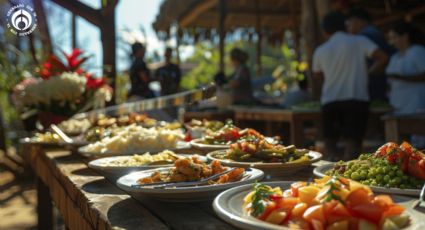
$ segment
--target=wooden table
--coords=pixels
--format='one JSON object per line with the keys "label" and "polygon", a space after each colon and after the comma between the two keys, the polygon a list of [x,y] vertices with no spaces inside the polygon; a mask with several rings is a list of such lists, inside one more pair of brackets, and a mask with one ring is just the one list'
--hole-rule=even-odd
{"label": "wooden table", "polygon": [[[312,122],[317,129],[317,133],[321,134],[322,126],[322,116],[320,110],[294,110],[264,107],[233,106],[231,108],[234,112],[234,118],[236,125],[243,126],[242,123],[246,121],[261,121],[266,123],[266,135],[273,135],[272,130],[275,124],[279,122],[289,123],[290,143],[299,146],[304,146],[304,131],[303,127],[306,122]],[[369,116],[369,121],[379,121],[381,116],[390,111],[389,109],[371,109]]]}
{"label": "wooden table", "polygon": [[209,111],[186,111],[184,114],[184,121],[187,122],[191,121],[193,119],[201,120],[205,119],[210,120],[215,120],[224,121],[228,119],[233,119],[234,117],[233,111],[229,110],[225,110],[221,111],[217,110],[213,110]]}
{"label": "wooden table", "polygon": [[[38,180],[38,199],[39,229],[48,230],[52,229],[52,201],[59,210],[68,229],[183,229],[235,229],[217,217],[212,210],[212,201],[207,201],[195,203],[172,203],[162,202],[147,198],[138,202],[119,189],[114,184],[87,167],[85,163],[86,159],[67,150],[59,149],[44,150],[40,147],[31,147],[27,154]],[[307,180],[312,177],[312,167],[308,168],[290,177],[291,180]],[[274,178],[284,180],[289,178]]]}
{"label": "wooden table", "polygon": [[414,134],[421,135],[425,135],[425,114],[421,114],[401,115],[387,115],[382,118],[385,123],[385,135],[386,141],[390,141],[394,142],[399,143],[403,140],[403,135],[410,135]]}
{"label": "wooden table", "polygon": [[255,107],[233,106],[232,109],[234,112],[234,117],[236,125],[238,126],[245,121],[262,121],[266,123],[266,135],[272,135],[272,131],[274,123],[279,122],[285,122],[289,123],[290,127],[290,143],[299,146],[303,146],[304,137],[303,130],[303,126],[306,121],[314,121],[319,127],[322,122],[317,122],[321,120],[321,115],[320,111],[297,111],[285,109],[276,109],[268,107]]}

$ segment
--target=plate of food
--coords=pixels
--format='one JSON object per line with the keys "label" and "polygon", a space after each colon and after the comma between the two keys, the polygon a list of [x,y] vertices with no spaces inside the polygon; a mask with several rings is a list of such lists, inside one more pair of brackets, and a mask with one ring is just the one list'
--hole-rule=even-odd
{"label": "plate of food", "polygon": [[64,133],[70,136],[77,136],[85,132],[92,127],[92,124],[89,119],[85,118],[83,119],[72,119],[66,120],[62,122],[57,125]]}
{"label": "plate of food", "polygon": [[159,152],[167,149],[172,150],[183,149],[189,147],[188,143],[181,141],[183,137],[181,130],[172,130],[160,128],[146,128],[134,124],[120,129],[113,135],[106,137],[94,143],[79,148],[79,153],[88,157],[101,157],[117,155],[123,155],[136,154],[142,152]]}
{"label": "plate of food", "polygon": [[383,193],[410,195],[416,196],[420,194],[420,190],[425,183],[425,155],[421,152],[412,147],[409,143],[403,142],[400,146],[395,143],[389,142],[380,147],[375,153],[367,154],[362,154],[356,159],[346,162],[342,161],[320,166],[314,169],[314,174],[320,177],[327,175],[336,175],[357,181],[366,185],[370,185],[373,191]]}
{"label": "plate of food", "polygon": [[217,131],[213,132],[207,132],[205,136],[202,138],[197,139],[193,139],[190,143],[192,147],[204,150],[208,150],[213,151],[211,150],[227,149],[231,144],[247,139],[265,139],[272,143],[276,143],[277,141],[275,138],[265,137],[255,130],[250,128],[246,129],[241,129],[235,126],[234,126],[232,122],[228,122],[227,124]]}
{"label": "plate of food", "polygon": [[202,138],[205,134],[207,132],[214,132],[219,130],[224,127],[224,123],[220,121],[203,119],[203,120],[192,119],[190,122],[185,123],[185,127],[187,131],[187,135],[189,136],[190,140],[195,139]]}
{"label": "plate of food", "polygon": [[291,229],[382,229],[386,230],[395,229],[425,229],[425,214],[413,208],[414,203],[418,200],[403,196],[375,195],[368,186],[340,177],[326,177],[321,179],[317,179],[313,182],[287,182],[289,181],[260,183],[241,186],[227,190],[216,197],[213,203],[213,207],[218,216],[227,222],[241,229],[264,230]]}
{"label": "plate of food", "polygon": [[69,143],[68,143],[62,140],[59,135],[53,132],[47,131],[48,132],[40,133],[35,133],[34,136],[20,139],[20,143],[24,144],[28,144],[41,145],[46,147],[63,146],[80,147],[88,144],[88,142],[83,139],[79,136],[75,136],[71,138],[73,142]]}
{"label": "plate of food", "polygon": [[151,169],[162,167],[168,167],[173,165],[176,160],[187,157],[196,157],[203,162],[207,162],[207,158],[203,156],[184,154],[177,154],[172,151],[168,150],[163,151],[158,153],[152,154],[148,152],[139,155],[139,154],[123,156],[117,156],[101,158],[93,160],[88,163],[89,168],[91,168],[95,170],[106,177],[110,179],[115,180],[124,175],[128,174],[132,172]]}
{"label": "plate of food", "polygon": [[292,174],[318,161],[322,158],[322,154],[305,149],[297,149],[294,145],[286,146],[278,144],[272,144],[265,140],[252,139],[254,140],[247,140],[232,144],[228,150],[218,150],[208,153],[207,156],[210,160],[219,160],[223,165],[235,167],[241,167],[245,168],[252,167],[263,170],[265,173],[279,176]]}
{"label": "plate of food", "polygon": [[174,167],[167,167],[131,173],[118,179],[117,184],[120,188],[129,193],[137,199],[147,196],[165,201],[186,202],[205,200],[213,197],[222,191],[232,187],[249,183],[261,180],[264,174],[261,170],[255,169],[232,168],[223,166],[218,161],[214,161],[209,164],[202,162],[199,158],[194,157],[175,160]]}

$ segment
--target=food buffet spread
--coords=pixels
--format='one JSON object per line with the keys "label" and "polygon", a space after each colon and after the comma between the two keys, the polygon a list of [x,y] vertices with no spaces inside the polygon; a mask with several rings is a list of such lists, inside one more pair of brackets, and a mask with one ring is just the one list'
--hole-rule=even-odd
{"label": "food buffet spread", "polygon": [[[66,224],[72,225],[71,221],[80,218],[88,228],[100,228],[100,223],[111,229],[115,225],[125,228],[134,228],[138,225],[125,225],[123,220],[115,221],[111,213],[111,208],[117,208],[116,212],[123,212],[127,207],[144,210],[128,219],[149,219],[158,229],[175,224],[177,216],[197,227],[196,220],[189,220],[186,214],[198,216],[203,222],[212,220],[212,226],[219,228],[266,229],[312,229],[316,230],[363,229],[425,229],[423,221],[425,214],[418,199],[425,179],[425,155],[405,141],[401,144],[387,143],[372,153],[359,154],[359,158],[346,162],[331,162],[321,161],[321,153],[291,145],[285,146],[278,137],[268,137],[251,128],[238,127],[230,120],[223,122],[211,120],[194,120],[184,123],[158,121],[144,114],[131,113],[120,117],[100,115],[94,118],[70,119],[56,125],[62,132],[52,129],[21,141],[28,146],[38,146],[30,154],[34,170],[63,214]],[[90,205],[89,210],[79,212],[78,207],[71,208],[61,203],[65,199],[78,204],[68,190],[70,186]],[[99,219],[94,227],[91,219],[86,217],[87,212],[96,212]],[[45,148],[52,145],[72,147],[67,150],[55,151]],[[121,207],[114,207],[127,196],[133,197]],[[80,170],[89,170],[88,176],[72,173]],[[107,178],[99,185],[92,178]],[[114,193],[119,194],[120,200],[111,200]],[[177,224],[178,228],[184,229],[184,225]],[[76,167],[73,172],[66,167]]]}

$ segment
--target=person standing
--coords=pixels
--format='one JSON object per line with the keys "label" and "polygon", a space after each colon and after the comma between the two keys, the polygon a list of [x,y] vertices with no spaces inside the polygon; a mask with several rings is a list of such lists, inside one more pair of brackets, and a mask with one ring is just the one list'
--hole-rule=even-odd
{"label": "person standing", "polygon": [[164,65],[157,70],[155,74],[155,78],[160,82],[161,88],[161,96],[178,93],[180,84],[181,76],[181,72],[179,66],[171,62],[173,51],[171,48],[167,47],[164,54],[165,61]]}
{"label": "person standing", "polygon": [[[366,37],[376,44],[377,46],[389,56],[395,53],[395,49],[388,44],[383,34],[377,27],[372,24],[371,18],[369,14],[366,10],[360,8],[356,8],[351,10],[347,22],[347,30],[349,33],[361,35]],[[387,77],[384,71],[373,76],[369,76],[369,83],[368,87],[370,98],[370,100],[375,100],[388,101],[387,90]],[[368,66],[372,65],[374,61],[369,58],[368,61]]]}
{"label": "person standing", "polygon": [[226,85],[226,87],[230,88],[232,94],[233,100],[233,104],[252,104],[254,99],[252,90],[251,81],[250,71],[246,63],[247,63],[249,57],[246,52],[238,48],[233,48],[230,53],[230,60],[234,70],[229,82]]}
{"label": "person standing", "polygon": [[129,71],[131,84],[131,88],[128,96],[130,100],[135,100],[147,98],[153,98],[155,93],[149,88],[149,84],[151,81],[150,72],[144,60],[146,48],[143,44],[137,42],[132,45],[132,64]]}
{"label": "person standing", "polygon": [[[392,56],[386,70],[387,76],[388,74],[391,89],[390,92],[390,103],[395,110],[395,113],[404,114],[411,114],[419,112],[425,112],[425,36],[417,27],[410,23],[402,22],[397,24],[390,30],[389,35],[390,42],[397,48],[398,52]],[[421,136],[413,135],[411,139],[412,144],[417,148],[421,148],[425,147],[425,137]]]}
{"label": "person standing", "polygon": [[[345,143],[344,159],[352,158],[355,154],[359,154],[361,150],[362,141],[366,128],[369,111],[369,96],[367,88],[368,80],[368,74],[379,72],[383,69],[387,61],[387,55],[378,49],[378,46],[363,36],[352,35],[345,32],[345,16],[338,12],[332,12],[325,16],[322,24],[327,40],[315,50],[313,57],[313,64],[312,66],[314,77],[322,86],[321,100],[325,146],[325,151],[329,160],[338,160],[342,157],[337,155],[337,147],[338,139],[341,137]],[[367,68],[366,59],[368,57],[374,60],[374,64]]]}

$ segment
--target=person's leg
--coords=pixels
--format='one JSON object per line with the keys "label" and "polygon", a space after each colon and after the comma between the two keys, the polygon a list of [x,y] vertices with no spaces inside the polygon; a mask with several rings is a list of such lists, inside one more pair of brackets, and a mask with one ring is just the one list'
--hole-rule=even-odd
{"label": "person's leg", "polygon": [[349,160],[357,157],[361,153],[362,149],[362,142],[367,126],[367,122],[369,115],[369,102],[351,100],[346,102],[343,107],[343,117],[344,115],[342,136],[344,139],[345,145],[344,156],[344,160]]}
{"label": "person's leg", "polygon": [[325,150],[324,157],[325,160],[334,161],[338,158],[337,144],[340,131],[340,121],[338,113],[338,102],[332,102],[334,103],[329,103],[322,106],[323,129],[324,145],[325,143],[324,152]]}

